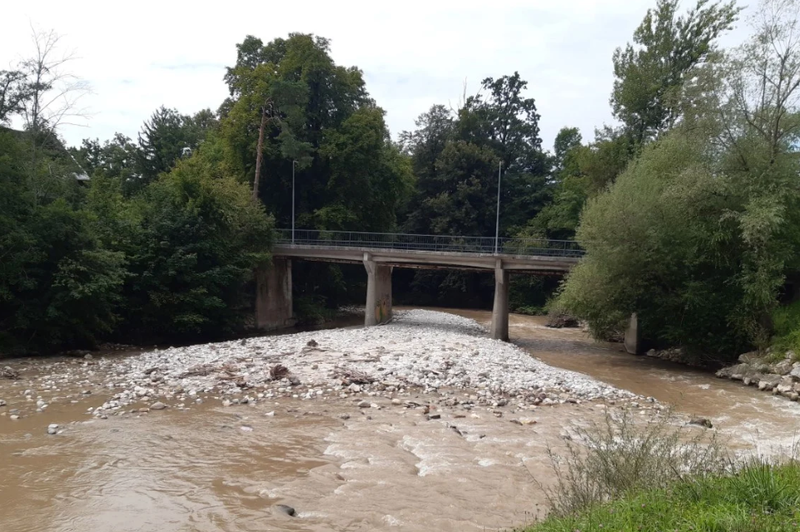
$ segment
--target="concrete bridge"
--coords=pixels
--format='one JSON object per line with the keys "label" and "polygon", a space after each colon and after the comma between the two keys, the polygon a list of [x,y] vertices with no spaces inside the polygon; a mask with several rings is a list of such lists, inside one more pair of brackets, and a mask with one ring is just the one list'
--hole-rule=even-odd
{"label": "concrete bridge", "polygon": [[279,230],[271,268],[257,273],[256,321],[259,328],[274,329],[290,325],[293,313],[292,300],[291,260],[302,260],[363,264],[368,275],[365,320],[365,327],[388,322],[392,316],[392,268],[418,268],[493,271],[495,275],[495,291],[491,332],[493,338],[508,341],[508,281],[510,272],[534,274],[564,274],[574,266],[583,254],[576,242],[555,240],[477,237],[299,230]]}

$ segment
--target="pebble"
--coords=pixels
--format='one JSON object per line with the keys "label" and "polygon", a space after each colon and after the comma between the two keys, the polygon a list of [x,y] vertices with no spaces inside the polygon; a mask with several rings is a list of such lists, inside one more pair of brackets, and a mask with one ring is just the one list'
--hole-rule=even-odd
{"label": "pebble", "polygon": [[167,408],[167,405],[161,402],[156,402],[150,406],[150,410],[163,410]]}
{"label": "pebble", "polygon": [[370,408],[371,404],[367,401],[363,400],[359,402],[357,406],[360,408]]}
{"label": "pebble", "polygon": [[50,424],[47,429],[47,433],[50,435],[55,435],[57,434],[59,429],[59,425],[57,424]]}

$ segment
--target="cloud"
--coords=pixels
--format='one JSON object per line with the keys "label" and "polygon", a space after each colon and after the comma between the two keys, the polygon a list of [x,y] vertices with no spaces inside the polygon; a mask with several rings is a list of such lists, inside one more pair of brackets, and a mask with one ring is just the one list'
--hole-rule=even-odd
{"label": "cloud", "polygon": [[80,59],[73,63],[74,72],[91,83],[94,92],[86,101],[94,116],[85,127],[64,128],[62,132],[69,144],[78,144],[83,137],[111,138],[116,130],[134,138],[143,121],[161,104],[191,114],[203,108],[216,109],[228,93],[223,81],[226,67],[236,62],[236,44],[250,33],[266,41],[295,32],[305,32],[331,38],[334,61],[363,69],[370,93],[387,112],[386,118],[393,134],[413,128],[416,117],[435,103],[456,105],[462,97],[466,80],[468,94],[476,92],[481,79],[519,72],[529,83],[528,94],[537,100],[544,146],[549,146],[561,126],[578,126],[586,139],[593,137],[593,128],[612,121],[608,100],[613,83],[611,58],[614,48],[626,43],[654,0],[494,0],[408,0],[397,2],[308,0],[303,2],[230,1],[207,10],[195,2],[142,0],[133,7],[121,8],[119,3],[90,0],[41,0],[34,3],[14,2],[4,8],[3,30],[0,34],[0,65],[12,63],[31,53],[30,24],[62,33],[65,46],[76,51]]}

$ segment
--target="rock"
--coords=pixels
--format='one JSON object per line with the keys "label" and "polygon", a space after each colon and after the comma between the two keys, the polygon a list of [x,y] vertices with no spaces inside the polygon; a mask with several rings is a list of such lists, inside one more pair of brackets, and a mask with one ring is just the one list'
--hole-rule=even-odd
{"label": "rock", "polygon": [[761,391],[772,391],[781,381],[781,377],[776,375],[764,375],[758,382],[758,389]]}
{"label": "rock", "polygon": [[345,420],[349,420],[351,416],[349,414],[345,413],[338,416],[340,419]]}
{"label": "rock", "polygon": [[[395,405],[401,405],[402,403],[402,401],[401,400],[397,398],[393,398],[391,401],[392,404]],[[0,406],[2,406],[1,404]]]}
{"label": "rock", "polygon": [[47,429],[47,433],[50,435],[55,435],[58,433],[59,425],[57,424],[50,424]]}
{"label": "rock", "polygon": [[168,406],[161,402],[157,402],[153,404],[150,407],[151,410],[163,410],[167,408],[167,407]]}
{"label": "rock", "polygon": [[370,408],[371,404],[367,401],[363,400],[359,402],[357,406],[360,408]]}
{"label": "rock", "polygon": [[793,364],[791,360],[786,360],[786,359],[779,362],[773,366],[772,370],[775,374],[782,375],[788,375],[793,369]]}
{"label": "rock", "polygon": [[350,384],[348,387],[349,390],[354,393],[358,393],[361,392],[362,389],[360,385],[353,383],[355,384]]}
{"label": "rock", "polygon": [[716,372],[716,376],[720,378],[734,378],[734,375],[742,375],[746,374],[750,369],[750,365],[743,363],[732,366],[726,367],[721,369]]}
{"label": "rock", "polygon": [[21,416],[12,414],[12,415],[9,416],[10,419],[15,421],[20,419],[20,417]]}
{"label": "rock", "polygon": [[317,370],[319,368],[318,364],[312,364],[311,369],[313,370]]}
{"label": "rock", "polygon": [[318,343],[313,339],[312,339],[308,341],[306,345],[309,347],[318,347]]}
{"label": "rock", "polygon": [[0,377],[12,380],[16,380],[19,379],[19,374],[20,373],[8,366],[5,366],[0,373]]}
{"label": "rock", "polygon": [[280,364],[277,364],[271,368],[269,372],[272,380],[280,380],[288,376],[291,372],[286,367]]}
{"label": "rock", "polygon": [[793,387],[792,385],[784,384],[780,384],[775,387],[776,392],[782,395],[785,395],[789,393],[793,392]]}
{"label": "rock", "polygon": [[690,419],[689,424],[701,426],[710,429],[714,427],[710,419],[702,417],[697,417]]}
{"label": "rock", "polygon": [[94,357],[90,354],[86,354],[84,357],[85,360],[92,360],[93,358]]}
{"label": "rock", "polygon": [[275,504],[275,509],[281,513],[285,514],[289,516],[294,517],[296,514],[296,510],[292,507],[287,505],[281,504],[277,504],[276,506]]}
{"label": "rock", "polygon": [[737,357],[740,362],[748,364],[757,361],[761,360],[761,354],[756,351],[745,353]]}
{"label": "rock", "polygon": [[230,400],[226,399],[222,401],[222,406],[227,407],[228,407],[232,405],[232,403]]}
{"label": "rock", "polygon": [[4,407],[8,404],[7,403],[5,400],[0,399],[0,407]]}
{"label": "rock", "polygon": [[800,381],[800,365],[797,364],[799,363],[795,363],[793,369],[789,372],[789,376],[793,378],[798,381]]}
{"label": "rock", "polygon": [[425,417],[429,420],[437,420],[441,418],[441,415],[439,414],[429,414]]}

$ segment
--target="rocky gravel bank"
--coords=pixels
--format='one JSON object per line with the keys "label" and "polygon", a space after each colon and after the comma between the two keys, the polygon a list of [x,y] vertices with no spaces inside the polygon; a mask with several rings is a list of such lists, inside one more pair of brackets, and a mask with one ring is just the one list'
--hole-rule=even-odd
{"label": "rocky gravel bank", "polygon": [[783,355],[777,356],[769,351],[763,354],[755,352],[740,355],[738,364],[717,371],[717,377],[740,381],[749,386],[755,386],[760,390],[783,396],[794,401],[800,400],[800,362],[794,352],[790,351]]}
{"label": "rocky gravel bank", "polygon": [[[94,403],[86,412],[101,418],[168,408],[189,408],[192,404],[219,400],[224,406],[260,403],[286,397],[304,400],[353,399],[361,408],[374,407],[371,397],[390,398],[394,404],[410,406],[412,393],[434,394],[442,405],[469,410],[476,406],[495,408],[509,405],[527,410],[542,406],[602,399],[611,402],[634,399],[635,395],[577,373],[550,367],[516,346],[487,338],[485,329],[473,320],[440,312],[415,310],[398,312],[394,322],[380,327],[327,330],[154,350],[131,356],[98,356],[56,363],[57,370],[26,379],[23,373],[19,392],[42,411],[50,400]],[[73,393],[53,398],[71,388]]]}

